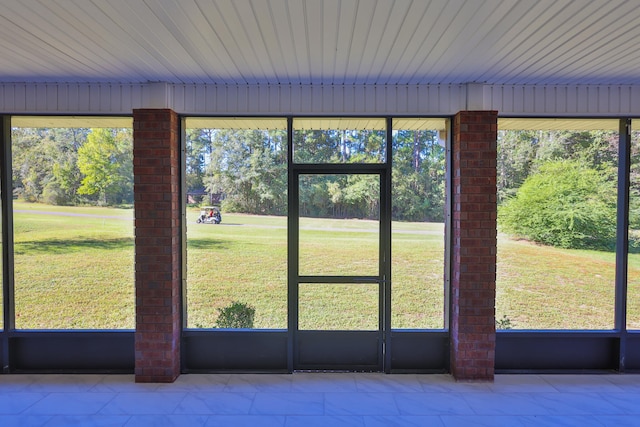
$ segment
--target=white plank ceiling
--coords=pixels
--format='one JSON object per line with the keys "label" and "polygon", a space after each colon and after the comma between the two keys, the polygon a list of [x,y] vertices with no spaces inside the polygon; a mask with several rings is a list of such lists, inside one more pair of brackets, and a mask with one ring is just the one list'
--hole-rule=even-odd
{"label": "white plank ceiling", "polygon": [[162,82],[181,84],[375,84],[379,85],[484,83],[493,84],[640,84],[640,0],[162,0],[0,0],[0,82],[102,82],[125,83]]}

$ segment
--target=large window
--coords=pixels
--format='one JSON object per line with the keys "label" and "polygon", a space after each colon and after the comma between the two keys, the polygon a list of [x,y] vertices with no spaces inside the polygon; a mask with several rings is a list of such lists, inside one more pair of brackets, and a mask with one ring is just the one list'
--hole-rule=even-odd
{"label": "large window", "polygon": [[135,327],[134,306],[133,173],[132,148],[132,127],[130,118],[76,118],[16,117],[12,122],[12,139],[15,303],[15,323],[17,329],[131,329]]}
{"label": "large window", "polygon": [[[185,120],[186,138],[187,258],[187,328],[238,327],[268,329],[283,329],[287,327],[287,127],[286,119],[246,118],[189,118]],[[220,213],[220,221],[209,219],[209,214],[214,208]],[[234,323],[233,319],[244,319]]]}
{"label": "large window", "polygon": [[630,198],[629,221],[629,251],[628,260],[627,321],[627,328],[636,330],[640,329],[640,137],[639,120],[632,120],[630,178]]}
{"label": "large window", "polygon": [[[244,326],[255,328],[287,328],[287,179],[286,120],[263,118],[186,118],[185,123],[187,222],[187,324],[189,328],[216,328],[232,303],[240,303],[256,311],[252,322]],[[394,119],[391,152],[387,153],[386,120],[382,118],[294,118],[293,123],[293,162],[301,164],[384,164],[391,154],[392,172],[392,310],[392,327],[410,329],[440,329],[444,327],[445,201],[446,141],[447,119]],[[359,173],[320,173],[300,174],[298,210],[300,215],[299,270],[300,275],[377,275],[379,250],[378,235],[380,216],[380,183],[377,174]],[[301,328],[333,328],[316,313],[332,313],[343,302],[353,300],[353,289],[337,284],[327,287],[323,309],[311,305],[304,297],[316,290],[317,285],[302,285],[300,291]],[[344,307],[348,319],[369,319],[368,299],[377,293],[363,286],[367,298],[356,298],[361,303]],[[221,221],[210,222],[206,218],[210,209],[220,211]],[[361,327],[357,320],[353,320],[353,327]]]}
{"label": "large window", "polygon": [[392,166],[392,328],[418,328],[439,329],[444,327],[444,275],[445,247],[445,184],[447,119],[393,119]]}
{"label": "large window", "polygon": [[498,190],[498,252],[496,316],[499,328],[538,329],[612,329],[614,325],[616,214],[617,210],[618,120],[499,119],[497,168]]}

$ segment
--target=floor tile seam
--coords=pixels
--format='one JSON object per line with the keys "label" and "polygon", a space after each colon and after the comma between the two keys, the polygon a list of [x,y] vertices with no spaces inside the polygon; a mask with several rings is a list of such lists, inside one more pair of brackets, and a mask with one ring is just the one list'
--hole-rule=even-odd
{"label": "floor tile seam", "polygon": [[[245,397],[251,396],[250,399],[251,402],[246,412],[240,413],[217,413],[213,412],[199,413],[189,413],[191,414],[205,416],[243,416],[250,415],[250,410],[254,403],[256,398],[257,392],[239,392],[235,393],[221,392],[215,394],[221,394],[228,395],[232,394],[235,395],[239,395]],[[173,409],[172,415],[187,415],[182,413],[175,413],[186,398],[193,394],[197,396],[197,394],[191,393],[187,393],[182,401]]]}
{"label": "floor tile seam", "polygon": [[[99,393],[102,394],[110,394],[112,395],[110,399],[106,402],[98,409],[94,412],[90,414],[85,415],[96,416],[100,415],[101,411],[106,407],[113,401],[118,397],[119,393]],[[50,393],[53,394],[65,394],[63,393]],[[99,394],[97,393],[93,393],[93,395]]]}
{"label": "floor tile seam", "polygon": [[253,410],[256,405],[256,400],[258,396],[258,392],[254,392],[253,397],[251,401],[251,403],[248,408],[247,411],[246,415],[251,415]]}
{"label": "floor tile seam", "polygon": [[95,388],[103,386],[111,391],[121,393],[140,393],[157,392],[163,385],[167,385],[167,383],[136,383],[133,377],[129,382],[110,384],[107,382],[103,382],[96,384]]}
{"label": "floor tile seam", "polygon": [[[591,388],[595,386],[594,384],[570,383],[563,383],[556,381],[552,381],[552,379],[556,380],[560,378],[569,378],[574,377],[582,379],[589,378],[598,378],[599,382],[606,382],[606,386],[620,389],[615,392],[624,392],[624,389],[609,378],[613,375],[603,374],[595,374],[591,375],[587,374],[540,374],[539,377],[549,385],[561,392],[568,390],[569,391],[583,387],[587,387]],[[600,388],[603,384],[597,384]]]}
{"label": "floor tile seam", "polygon": [[[290,419],[310,417],[317,418],[340,418],[359,419],[361,427],[366,427],[365,417],[368,415],[332,415],[325,414],[321,415],[284,415],[284,422],[283,426],[286,427]],[[329,424],[326,425],[329,426]]]}
{"label": "floor tile seam", "polygon": [[40,425],[45,427],[47,423],[51,422],[51,420],[56,416],[54,415],[46,414],[38,415],[16,414],[0,414],[0,420],[1,422],[4,417],[39,417],[45,419],[45,421]]}
{"label": "floor tile seam", "polygon": [[[518,415],[503,414],[495,415],[470,415],[466,414],[462,415],[448,414],[438,416],[445,427],[449,425],[448,420],[472,417],[474,421],[480,418],[495,419],[514,419],[518,420],[527,419],[534,419],[540,424],[548,419],[556,419],[561,418],[564,422],[575,418],[593,418],[603,427],[609,426],[609,424],[604,423],[597,417],[607,417],[610,415],[595,415],[571,414],[567,415],[553,414]],[[460,425],[459,423],[455,423],[455,425]],[[557,425],[556,421],[553,425]],[[560,425],[568,425],[563,423]],[[492,425],[490,424],[482,424],[485,425]]]}
{"label": "floor tile seam", "polygon": [[33,402],[15,415],[21,415],[19,414],[29,415],[23,413],[26,411],[32,408],[32,407],[48,397],[50,393],[41,393],[31,392],[27,392],[25,393],[36,394],[40,394],[41,396],[40,398]]}
{"label": "floor tile seam", "polygon": [[[95,414],[61,414],[59,415],[52,415],[50,419],[45,422],[41,427],[47,427],[48,424],[52,422],[54,418],[62,418],[67,417],[72,418],[76,417],[80,418],[85,417],[94,417],[97,415]],[[103,415],[97,414],[98,416],[107,417],[120,417],[124,418],[123,424],[120,424],[121,427],[125,427],[130,421],[133,415],[127,414],[115,414]]]}
{"label": "floor tile seam", "polygon": [[[136,420],[136,417],[161,417],[166,416],[172,414],[130,414],[125,422],[122,426],[123,427],[129,427],[127,426],[135,427],[139,425],[139,421]],[[205,426],[208,421],[208,418],[207,421],[201,426]]]}
{"label": "floor tile seam", "polygon": [[539,375],[539,378],[547,384],[558,392],[561,393],[563,392],[561,388],[559,388],[552,382],[550,382],[548,378],[551,377],[548,375]]}
{"label": "floor tile seam", "polygon": [[[325,416],[327,415],[326,406],[326,393],[322,392],[324,393],[321,393],[322,401],[322,412],[323,416]],[[285,424],[286,426],[286,421]]]}
{"label": "floor tile seam", "polygon": [[[463,416],[486,417],[497,417],[504,416],[502,417],[534,416],[538,416],[551,415],[550,411],[546,408],[543,407],[545,414],[533,413],[520,413],[516,414],[500,413],[487,413],[481,409],[476,409],[475,405],[472,405],[468,398],[470,398],[473,393],[465,393],[464,395],[460,396],[470,410],[471,410],[472,414],[445,414],[442,416]],[[483,395],[487,393],[485,393],[477,393]],[[510,395],[513,393],[507,393]]]}
{"label": "floor tile seam", "polygon": [[99,386],[104,385],[104,383],[103,381],[99,381],[87,390],[87,392],[92,392],[90,393],[96,392],[96,390]]}
{"label": "floor tile seam", "polygon": [[[635,409],[630,409],[632,408],[626,407],[618,406],[614,400],[608,399],[606,395],[603,395],[602,398],[610,405],[615,408],[618,415],[625,415],[636,416],[636,417],[640,415],[640,405],[635,404]],[[607,415],[612,415],[611,413]]]}
{"label": "floor tile seam", "polygon": [[191,396],[214,395],[239,395],[246,396],[251,395],[255,399],[255,395],[263,392],[255,391],[219,391],[197,390],[193,390],[189,391],[183,391],[187,396]]}
{"label": "floor tile seam", "polygon": [[[466,407],[470,412],[471,413],[467,415],[469,416],[475,416],[473,417],[483,416],[483,414],[482,414],[475,409],[465,397],[470,397],[469,395],[473,394],[477,394],[475,393],[460,393],[459,398],[465,403]],[[466,414],[440,414],[439,413],[440,417],[449,416],[463,416]],[[478,394],[486,395],[487,393],[476,393]],[[444,425],[444,420],[443,423]]]}
{"label": "floor tile seam", "polygon": [[[566,410],[555,408],[551,408],[542,404],[539,400],[541,393],[532,393],[527,400],[530,404],[534,405],[542,409],[544,413],[537,413],[526,412],[509,414],[501,413],[492,413],[480,412],[474,409],[474,406],[467,401],[467,403],[478,416],[526,416],[530,417],[537,416],[556,416],[560,417],[575,416],[579,416],[612,415],[619,414],[622,410],[622,408],[616,408],[615,405],[607,401],[609,408],[601,412],[600,411],[588,412],[576,412],[571,410],[571,406],[566,407],[569,411],[567,414]],[[570,405],[570,401],[561,401],[553,400],[560,405]],[[553,399],[555,397],[555,393],[549,393],[549,398]],[[576,393],[583,397],[585,397],[585,393]]]}
{"label": "floor tile seam", "polygon": [[[341,415],[328,413],[327,409],[327,405],[328,395],[354,394],[358,395],[367,394],[394,394],[390,393],[373,393],[353,392],[349,393],[333,392],[321,392],[322,398],[322,412],[323,416],[334,417],[346,417],[355,416],[362,417],[371,415],[373,414],[345,414]],[[396,413],[394,414],[387,414],[393,416],[397,416],[402,415],[399,407],[394,396],[393,398],[393,402]]]}
{"label": "floor tile seam", "polygon": [[171,415],[177,415],[176,412],[178,409],[186,399],[189,394],[188,392],[185,392],[180,400],[171,411]]}
{"label": "floor tile seam", "polygon": [[[397,394],[401,393],[408,394],[424,394],[428,393],[432,394],[438,392],[427,392],[420,390],[379,390],[376,389],[372,390],[364,390],[348,391],[345,393],[356,393],[379,394]],[[341,391],[334,391],[337,393],[341,393]]]}

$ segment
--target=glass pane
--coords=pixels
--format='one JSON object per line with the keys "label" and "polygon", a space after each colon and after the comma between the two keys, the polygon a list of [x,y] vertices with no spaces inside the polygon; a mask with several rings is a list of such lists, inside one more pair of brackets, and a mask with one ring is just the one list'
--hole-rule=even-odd
{"label": "glass pane", "polygon": [[379,284],[299,284],[299,330],[378,330],[379,318],[378,308],[379,304]]}
{"label": "glass pane", "polygon": [[364,118],[306,118],[293,120],[293,162],[300,163],[384,163],[386,159],[386,123],[384,119]]}
{"label": "glass pane", "polygon": [[627,328],[636,330],[640,329],[640,132],[639,127],[640,121],[634,120],[632,124],[631,153],[630,188],[629,234],[628,280],[627,317]]}
{"label": "glass pane", "polygon": [[379,239],[380,179],[378,175],[362,174],[336,174],[332,175],[300,175],[299,186],[300,223],[299,246],[299,275],[344,275],[377,276],[379,272]]}
{"label": "glass pane", "polygon": [[[135,328],[134,268],[132,128],[128,118],[128,128],[82,128],[78,127],[48,128],[16,127],[12,129],[13,181],[14,200],[15,284],[16,327],[20,329],[131,329]],[[91,125],[90,118],[83,121],[83,125]],[[72,120],[68,117],[65,125],[72,125]],[[29,124],[29,118],[20,119]]]}
{"label": "glass pane", "polygon": [[618,147],[617,120],[612,121],[610,129],[594,129],[589,120],[562,121],[562,126],[543,129],[535,121],[529,129],[521,118],[519,124],[526,129],[500,129],[498,136],[497,176],[498,180],[498,241],[496,318],[498,328],[539,329],[613,329],[615,292],[615,259]]}
{"label": "glass pane", "polygon": [[[191,118],[186,120],[186,142],[187,244],[187,324],[189,328],[241,327],[252,328],[285,329],[287,325],[287,181],[286,119],[241,119]],[[238,315],[251,313],[254,318],[243,317],[247,323],[228,322]]]}
{"label": "glass pane", "polygon": [[440,329],[444,327],[444,263],[445,259],[444,244],[446,141],[447,124],[444,119],[439,124],[425,119],[403,120],[397,123],[405,128],[398,128],[394,119],[393,140],[392,209],[392,328],[419,328]]}

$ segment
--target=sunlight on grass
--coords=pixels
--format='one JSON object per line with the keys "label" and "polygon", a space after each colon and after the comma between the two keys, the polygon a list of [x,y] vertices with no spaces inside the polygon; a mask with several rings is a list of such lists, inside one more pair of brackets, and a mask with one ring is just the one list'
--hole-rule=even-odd
{"label": "sunlight on grass", "polygon": [[132,212],[128,210],[76,208],[43,209],[42,205],[18,203],[14,203],[15,256],[15,286],[16,328],[21,329],[131,329],[135,328],[134,305],[134,249]]}
{"label": "sunlight on grass", "polygon": [[[225,214],[221,225],[194,224],[198,210],[192,209],[188,215],[187,295],[188,327],[193,328],[212,328],[219,309],[236,300],[256,306],[255,328],[285,329],[287,325],[287,253],[286,218],[235,214]],[[394,223],[394,269],[397,279],[393,284],[393,328],[443,328],[443,281],[444,241],[442,224]],[[360,275],[378,275],[378,223],[374,221],[301,218],[301,244],[306,250],[307,256],[301,260],[301,274]],[[328,305],[327,301],[341,300],[341,323],[332,323],[324,317],[335,314],[335,309],[322,317],[317,310],[312,310],[315,314],[304,319],[304,327],[309,329],[336,328],[372,328],[369,318],[371,310],[365,305],[349,298],[342,288],[331,285],[318,294],[318,301],[311,303],[309,294],[305,303],[309,307]]]}
{"label": "sunlight on grass", "polygon": [[[310,230],[302,229],[300,233],[300,275],[306,275],[377,276],[379,272],[379,234],[376,229],[372,230],[363,229],[359,232],[353,231],[339,230],[335,228],[329,228],[325,230]],[[344,220],[345,224],[350,221]]]}
{"label": "sunlight on grass", "polygon": [[444,257],[444,224],[424,223],[394,223],[392,227],[392,328],[397,329],[407,328],[428,329],[442,329],[444,325]]}
{"label": "sunlight on grass", "polygon": [[539,245],[523,241],[510,240],[505,235],[499,235],[498,242],[496,315],[500,319],[504,314],[510,319],[514,328],[523,329],[612,329],[614,325],[615,275],[615,253],[580,250],[568,250]]}
{"label": "sunlight on grass", "polygon": [[379,296],[377,284],[301,284],[299,294],[299,330],[379,330]]}
{"label": "sunlight on grass", "polygon": [[[105,329],[134,328],[134,248],[131,210],[100,208],[57,208],[16,202],[15,207],[15,284],[16,326],[22,329]],[[196,210],[188,210],[187,298],[188,326],[194,328],[212,328],[218,315],[217,310],[237,300],[256,306],[255,328],[287,328],[287,247],[286,218],[224,213],[222,225],[195,224]],[[509,239],[500,234],[497,273],[497,317],[507,315],[517,329],[609,329],[613,328],[615,254],[595,251],[562,250]],[[392,328],[443,328],[443,277],[444,241],[442,224],[393,223]],[[308,329],[339,328],[377,328],[377,287],[368,285],[362,287],[301,285],[301,324]],[[359,259],[367,244],[377,247],[371,222],[352,220],[327,220],[306,218],[301,222],[303,235],[318,243],[313,261],[320,268],[340,274],[335,256],[322,258],[322,252],[339,251],[344,260]],[[628,324],[630,328],[640,328],[640,254],[630,254],[629,259],[629,295]],[[329,249],[320,243],[330,241],[333,232],[344,238]],[[342,269],[351,274],[359,269],[344,261]]]}
{"label": "sunlight on grass", "polygon": [[197,210],[189,210],[187,218],[187,323],[189,328],[213,328],[218,315],[218,310],[236,300],[256,307],[254,327],[261,329],[268,328],[283,329],[287,328],[287,246],[286,217],[259,217],[247,215],[223,214],[223,221],[221,225],[207,224],[196,224]]}

